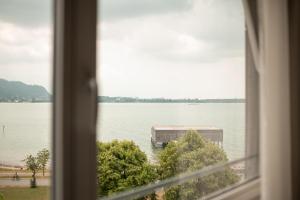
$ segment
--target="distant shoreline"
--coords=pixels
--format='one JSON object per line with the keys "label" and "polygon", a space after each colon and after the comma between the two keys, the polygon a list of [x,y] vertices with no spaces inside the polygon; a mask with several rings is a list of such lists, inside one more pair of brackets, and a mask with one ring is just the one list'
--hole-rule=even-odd
{"label": "distant shoreline", "polygon": [[[201,102],[192,103],[188,102],[141,102],[135,101],[137,102],[96,102],[99,104],[103,103],[120,104],[132,104],[136,103],[145,104],[187,104],[191,105],[204,104],[212,103],[216,104],[225,103],[231,104],[232,103],[240,103],[242,104],[246,102],[244,101],[237,101],[225,102],[219,101]],[[50,101],[48,102],[0,102],[0,104],[6,104],[4,103],[15,104],[39,104],[48,103],[52,104],[54,102],[50,102]]]}
{"label": "distant shoreline", "polygon": [[[185,103],[193,105],[193,104],[208,103],[245,103],[245,99],[175,99],[155,98],[147,98],[147,99],[128,97],[115,97],[99,96],[97,100],[98,103]],[[52,103],[52,101],[26,101],[22,100],[8,101],[1,101],[0,99],[0,103],[17,103],[15,104],[22,103]]]}
{"label": "distant shoreline", "polygon": [[185,104],[194,105],[201,104],[216,103],[214,104],[223,103],[246,103],[244,102],[221,102],[215,101],[217,102],[199,102],[195,103],[185,102],[98,102],[99,104],[102,103],[120,104],[132,104],[136,103],[145,104]]}
{"label": "distant shoreline", "polygon": [[[18,81],[10,81],[0,78],[0,103],[50,103],[53,101],[53,97],[43,86],[37,85],[31,85]],[[177,98],[155,97],[151,97],[145,98],[141,97],[115,96],[97,96],[97,103],[186,103],[190,104],[205,103],[245,103],[245,98],[208,98],[204,99],[196,98]]]}
{"label": "distant shoreline", "polygon": [[99,96],[98,99],[98,103],[187,103],[191,104],[204,103],[245,103],[245,99],[234,98],[222,99],[192,99],[188,98],[182,99],[177,99],[157,98],[144,98],[124,97],[115,97],[103,96]]}

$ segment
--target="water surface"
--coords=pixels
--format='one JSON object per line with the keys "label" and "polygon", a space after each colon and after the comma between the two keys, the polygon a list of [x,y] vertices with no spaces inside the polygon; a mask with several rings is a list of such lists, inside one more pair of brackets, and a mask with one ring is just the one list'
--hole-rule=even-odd
{"label": "water surface", "polygon": [[[106,141],[110,141],[114,139],[120,139],[133,140],[150,158],[154,158],[155,152],[151,145],[150,139],[151,127],[155,125],[179,125],[212,126],[223,129],[224,135],[224,139],[223,146],[230,159],[238,158],[244,155],[245,116],[244,103],[207,103],[197,104],[175,103],[101,103],[99,106],[99,116],[97,126],[98,140]],[[26,155],[30,153],[34,154],[43,148],[51,146],[51,132],[52,126],[51,103],[0,103],[0,163],[9,164],[22,164],[22,160]],[[5,126],[4,133],[1,126]]]}

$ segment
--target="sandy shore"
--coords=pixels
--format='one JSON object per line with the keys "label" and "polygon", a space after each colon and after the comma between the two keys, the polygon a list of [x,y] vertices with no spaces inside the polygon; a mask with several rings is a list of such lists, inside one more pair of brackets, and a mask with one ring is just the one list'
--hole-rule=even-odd
{"label": "sandy shore", "polygon": [[[30,185],[30,178],[22,178],[19,180],[13,180],[9,178],[1,178],[0,181],[0,188],[11,187],[29,187]],[[37,186],[50,186],[50,179],[49,177],[47,178],[37,178]]]}

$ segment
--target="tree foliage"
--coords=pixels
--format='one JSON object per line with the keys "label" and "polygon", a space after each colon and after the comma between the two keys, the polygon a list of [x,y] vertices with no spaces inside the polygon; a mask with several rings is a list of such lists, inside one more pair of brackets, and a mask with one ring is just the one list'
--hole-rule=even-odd
{"label": "tree foliage", "polygon": [[[119,141],[115,140],[108,143],[98,142],[97,145],[98,152],[97,155],[97,174],[98,192],[99,196],[104,196],[109,195],[115,192],[119,192],[131,188],[144,185],[154,181],[157,179],[156,167],[150,164],[147,159],[146,154],[140,150],[138,146],[131,141]],[[153,193],[150,197],[150,199],[154,197]]]}
{"label": "tree foliage", "polygon": [[[199,170],[205,167],[220,163],[227,162],[228,159],[224,151],[220,147],[205,139],[196,132],[191,130],[187,132],[184,136],[177,141],[170,142],[158,156],[158,166],[151,165],[148,161],[145,153],[140,150],[138,146],[131,141],[114,141],[107,143],[97,142],[98,149],[97,158],[97,172],[98,192],[99,196],[111,195],[113,193],[122,191],[147,184],[156,180],[161,180],[176,176],[182,173]],[[239,178],[232,169],[228,167],[221,171],[219,171],[205,177],[196,179],[180,185],[165,189],[164,199],[168,200],[177,200],[175,199],[189,200],[198,199],[210,193],[226,187],[239,181]],[[154,193],[149,196],[143,199],[155,198]]]}
{"label": "tree foliage", "polygon": [[37,155],[38,163],[39,163],[42,170],[43,175],[43,177],[45,173],[45,169],[50,157],[50,153],[48,149],[43,149],[37,153]]}
{"label": "tree foliage", "polygon": [[43,172],[43,177],[44,175],[45,168],[49,160],[50,154],[49,150],[45,149],[44,149],[40,151],[39,151],[36,156],[30,155],[32,154],[27,155],[25,159],[23,160],[25,163],[27,170],[29,170],[32,172],[31,187],[36,187],[36,174],[38,170],[42,170]]}
{"label": "tree foliage", "polygon": [[26,156],[26,158],[24,160],[27,170],[30,170],[32,172],[31,187],[36,187],[36,173],[41,167],[41,166],[38,161],[37,157],[35,157],[30,154],[31,155]]}
{"label": "tree foliage", "polygon": [[[178,141],[173,141],[169,143],[159,156],[160,171],[159,171],[161,180],[162,179],[168,178],[184,172],[198,170],[211,165],[228,161],[227,157],[224,151],[218,146],[200,136],[196,131],[190,130]],[[184,184],[167,189],[165,193],[165,199],[170,200],[180,199],[187,200],[197,199],[207,194],[235,183],[240,180],[231,168],[226,168],[225,170],[214,173],[205,177],[190,181]]]}

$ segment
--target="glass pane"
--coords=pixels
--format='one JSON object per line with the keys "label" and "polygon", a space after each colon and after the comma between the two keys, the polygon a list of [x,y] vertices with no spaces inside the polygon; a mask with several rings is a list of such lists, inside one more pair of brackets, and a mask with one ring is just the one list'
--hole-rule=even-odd
{"label": "glass pane", "polygon": [[46,0],[42,1],[36,0],[21,1],[13,0],[4,0],[0,2],[0,68],[1,72],[0,79],[0,199],[10,200],[40,200],[49,199],[49,193],[51,170],[50,166],[51,148],[51,134],[52,112],[51,114],[52,72],[52,0]]}
{"label": "glass pane", "polygon": [[[177,0],[173,1],[119,0],[99,0],[98,43],[98,73],[99,91],[98,146],[97,162],[98,196],[105,197],[152,183],[157,183],[185,173],[203,169],[207,167],[245,157],[245,35],[243,7],[240,0],[202,0],[194,1]],[[192,181],[189,185],[163,189],[145,197],[163,199],[195,199],[236,184],[245,179],[245,163],[241,162],[213,175]]]}

